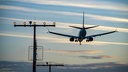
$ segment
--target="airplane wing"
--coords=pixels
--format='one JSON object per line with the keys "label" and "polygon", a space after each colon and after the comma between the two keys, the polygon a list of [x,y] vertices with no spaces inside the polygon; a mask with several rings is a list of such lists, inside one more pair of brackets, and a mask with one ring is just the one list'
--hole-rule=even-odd
{"label": "airplane wing", "polygon": [[104,33],[93,35],[87,36],[84,38],[91,37],[95,37],[104,35],[116,32],[118,31],[111,31],[109,32]]}
{"label": "airplane wing", "polygon": [[69,35],[58,33],[49,31],[49,33],[62,36],[69,37],[79,38],[77,36]]}

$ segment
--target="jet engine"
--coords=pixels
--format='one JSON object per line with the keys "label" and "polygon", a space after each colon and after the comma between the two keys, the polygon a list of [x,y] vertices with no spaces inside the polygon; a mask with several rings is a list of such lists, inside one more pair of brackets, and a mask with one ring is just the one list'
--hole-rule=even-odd
{"label": "jet engine", "polygon": [[88,42],[91,41],[89,42],[93,41],[93,37],[87,37],[86,42]]}
{"label": "jet engine", "polygon": [[72,43],[74,41],[74,37],[71,37],[70,40]]}

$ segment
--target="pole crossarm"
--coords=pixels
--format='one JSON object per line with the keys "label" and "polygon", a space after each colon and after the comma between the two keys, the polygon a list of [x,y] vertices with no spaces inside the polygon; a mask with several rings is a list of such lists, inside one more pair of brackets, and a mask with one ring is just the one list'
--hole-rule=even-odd
{"label": "pole crossarm", "polygon": [[51,72],[51,67],[54,66],[65,66],[62,64],[43,64],[45,65],[41,64],[43,65],[35,65],[38,66],[48,66],[49,68],[49,72]]}
{"label": "pole crossarm", "polygon": [[36,65],[39,66],[65,66],[62,64],[49,64],[47,65]]}
{"label": "pole crossarm", "polygon": [[14,25],[14,27],[35,27],[33,26],[39,27],[43,26],[44,27],[51,27],[51,26],[55,27],[55,25]]}

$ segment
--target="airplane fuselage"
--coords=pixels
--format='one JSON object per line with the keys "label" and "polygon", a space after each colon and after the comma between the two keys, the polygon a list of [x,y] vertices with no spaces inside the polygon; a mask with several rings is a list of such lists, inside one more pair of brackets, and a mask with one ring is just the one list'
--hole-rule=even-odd
{"label": "airplane fuselage", "polygon": [[80,30],[78,40],[80,42],[84,41],[82,40],[85,39],[86,33],[86,28],[85,30],[84,28]]}

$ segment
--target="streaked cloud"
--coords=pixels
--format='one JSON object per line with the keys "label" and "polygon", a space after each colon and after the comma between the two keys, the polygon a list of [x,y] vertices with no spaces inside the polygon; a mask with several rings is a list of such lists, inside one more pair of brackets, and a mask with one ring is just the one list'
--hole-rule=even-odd
{"label": "streaked cloud", "polygon": [[99,56],[79,56],[80,58],[91,59],[99,59],[110,58],[114,58],[114,57],[107,55],[101,55]]}
{"label": "streaked cloud", "polygon": [[[105,2],[101,1],[103,2],[99,1],[88,1],[90,0],[86,1],[88,0],[84,1],[86,2],[82,1],[77,0],[79,1],[72,1],[60,0],[62,1],[58,0],[53,0],[55,1],[49,0],[35,0],[37,1],[33,0],[23,0],[20,2],[26,2],[40,4],[56,5],[65,6],[71,6],[76,7],[89,8],[97,9],[110,10],[124,11],[128,11],[127,6],[128,8],[128,6],[119,4],[118,5],[114,3]],[[18,1],[20,0],[15,0]]]}
{"label": "streaked cloud", "polygon": [[103,52],[100,50],[46,50],[48,51],[44,51],[47,52],[59,53],[68,54],[99,54]]}
{"label": "streaked cloud", "polygon": [[[7,36],[16,37],[29,38],[33,38],[33,36],[31,35],[17,34],[13,33],[0,33],[0,36]],[[44,36],[37,36],[38,40],[39,39],[51,40],[55,40],[56,42],[57,38],[55,38]]]}
{"label": "streaked cloud", "polygon": [[126,28],[122,28],[114,27],[104,26],[100,26],[96,28],[92,28],[98,30],[109,30],[107,31],[117,30],[119,32],[128,32],[128,29]]}
{"label": "streaked cloud", "polygon": [[[53,67],[54,72],[101,72],[105,71],[110,72],[119,72],[119,71],[123,72],[127,72],[128,71],[127,67],[128,69],[128,64],[121,64],[114,62],[105,62],[101,63],[97,63],[85,64],[65,64],[64,62],[64,66],[60,67],[62,66],[58,67]],[[27,72],[31,72],[31,65],[33,65],[29,62],[22,62],[14,61],[16,62],[12,61],[1,61],[0,63],[1,71],[4,72],[20,72],[18,71]],[[48,71],[47,67],[42,67],[36,71],[40,72],[44,71],[42,72],[46,72]],[[42,62],[41,63],[42,65]],[[58,62],[57,63],[58,65]]]}
{"label": "streaked cloud", "polygon": [[[126,28],[113,27],[105,26],[99,26],[95,28],[93,28],[91,29],[98,30],[103,30],[108,31],[117,30],[119,32],[128,32],[128,29]],[[70,25],[75,26],[81,27],[81,24],[77,24],[67,23],[57,22],[57,27],[64,28],[71,28],[68,26],[72,26]],[[85,24],[86,27],[94,26],[96,25],[90,24]]]}
{"label": "streaked cloud", "polygon": [[[77,42],[71,42],[67,39],[69,38],[60,38],[48,36],[41,35],[36,37],[39,39],[43,39],[46,40],[50,42],[57,43],[62,43],[75,44],[80,44]],[[128,43],[112,42],[98,41],[87,42],[83,41],[82,44],[96,45],[109,45],[107,44],[116,45],[128,45]],[[34,38],[30,35],[24,35],[20,34],[6,33],[0,33],[0,36],[6,36],[17,37],[30,38]]]}
{"label": "streaked cloud", "polygon": [[[128,32],[128,29],[124,28],[121,28],[117,27],[119,28],[113,27],[103,26],[99,26],[95,28],[93,28],[91,29],[98,30],[104,30],[108,31],[117,30],[119,32]],[[68,23],[56,22],[56,27],[59,28],[71,28],[68,26],[74,25],[72,26],[77,26],[81,27],[81,24],[76,24]],[[26,22],[30,21],[30,20],[23,19],[13,18],[8,18],[0,17],[0,19],[3,19],[17,21],[22,21],[22,22],[26,21]],[[42,24],[42,20],[31,20],[32,21],[38,22],[36,23],[38,24]],[[86,24],[85,23],[86,27],[93,26],[95,25],[91,24]],[[51,21],[44,21],[51,24],[53,22]]]}
{"label": "streaked cloud", "polygon": [[38,10],[29,8],[16,6],[6,5],[0,5],[0,9],[4,9],[13,10],[25,11],[30,12],[38,12],[36,11]]}
{"label": "streaked cloud", "polygon": [[128,19],[115,17],[105,16],[95,15],[89,14],[85,14],[86,16],[91,17],[95,19],[103,20],[110,21],[123,22],[128,22]]}
{"label": "streaked cloud", "polygon": [[[86,44],[91,45],[128,45],[128,43],[115,42],[111,42],[101,41],[97,41],[87,42],[83,41],[82,44],[85,45],[83,44],[88,45]],[[77,42],[71,42],[67,40],[63,39],[59,40],[54,41],[54,42],[61,43],[67,43],[70,44],[68,43],[75,44],[80,44]]]}
{"label": "streaked cloud", "polygon": [[[15,10],[25,11],[30,12],[42,12],[49,13],[60,14],[64,15],[77,16],[82,16],[82,13],[69,12],[59,11],[47,10],[43,10],[31,8],[21,7],[16,6],[4,5],[0,5],[0,9],[4,9]],[[90,17],[94,19],[103,20],[109,21],[122,22],[128,22],[128,19],[124,18],[115,17],[105,16],[100,15],[88,14],[86,12],[85,16]]]}
{"label": "streaked cloud", "polygon": [[32,38],[32,36],[28,35],[23,35],[19,34],[21,35],[17,34],[13,34],[5,33],[0,33],[0,36],[6,36],[17,37],[30,38]]}
{"label": "streaked cloud", "polygon": [[128,45],[128,43],[115,42],[111,42],[99,41],[94,41],[90,43],[96,44],[99,45],[97,44],[104,45],[108,45],[106,44],[115,45]]}

